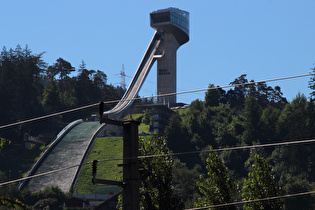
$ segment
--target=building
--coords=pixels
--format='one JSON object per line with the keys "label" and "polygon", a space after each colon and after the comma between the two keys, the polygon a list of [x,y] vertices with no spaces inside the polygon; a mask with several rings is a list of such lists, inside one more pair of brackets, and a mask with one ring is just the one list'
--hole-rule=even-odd
{"label": "building", "polygon": [[[158,10],[150,13],[150,24],[158,33],[162,34],[162,42],[157,50],[164,53],[163,57],[159,58],[157,61],[157,94],[160,95],[160,94],[176,93],[176,57],[177,49],[182,45],[189,41],[189,13],[185,11],[175,8],[166,8],[168,9]],[[176,104],[176,95],[172,94],[172,95],[160,97],[159,96],[157,100],[158,104]]]}

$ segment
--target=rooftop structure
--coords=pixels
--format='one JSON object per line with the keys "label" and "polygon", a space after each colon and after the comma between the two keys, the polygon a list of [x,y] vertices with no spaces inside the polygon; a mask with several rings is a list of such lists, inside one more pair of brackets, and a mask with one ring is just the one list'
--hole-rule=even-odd
{"label": "rooftop structure", "polygon": [[173,33],[176,38],[179,44],[181,45],[189,41],[189,12],[175,8],[168,8],[166,9],[158,10],[150,14],[150,26],[155,29],[159,32],[166,33]]}

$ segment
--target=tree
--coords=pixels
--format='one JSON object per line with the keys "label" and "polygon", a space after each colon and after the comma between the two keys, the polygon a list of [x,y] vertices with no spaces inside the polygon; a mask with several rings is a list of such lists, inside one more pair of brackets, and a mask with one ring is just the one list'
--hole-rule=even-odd
{"label": "tree", "polygon": [[[234,89],[235,90],[231,89],[227,92],[227,103],[232,107],[230,108],[235,108],[238,110],[242,110],[244,106],[244,102],[247,96],[248,92],[248,85],[238,85],[240,86],[235,86]],[[241,76],[237,78],[232,82],[231,81],[230,85],[236,85],[241,84],[248,83],[248,81],[246,78],[247,75],[246,74],[242,74]]]}
{"label": "tree", "polygon": [[234,146],[240,143],[241,141],[241,137],[243,133],[244,129],[243,124],[243,118],[235,109],[231,109],[228,105],[224,104],[220,104],[222,105],[215,107],[207,108],[210,113],[209,113],[207,118],[210,120],[210,124],[209,129],[211,126],[212,130],[212,134],[214,135],[216,143],[221,146]]}
{"label": "tree", "polygon": [[212,127],[211,120],[213,116],[211,110],[211,108],[216,108],[214,107],[205,107],[203,102],[199,100],[196,100],[191,103],[188,111],[186,114],[186,120],[182,120],[184,121],[187,128],[188,133],[191,140],[191,144],[194,145],[195,148],[199,150],[210,145],[216,145],[216,144],[213,133],[212,132]]}
{"label": "tree", "polygon": [[97,87],[101,89],[105,89],[105,88],[107,84],[107,75],[101,71],[99,70],[97,70],[93,77],[94,79],[94,83]]}
{"label": "tree", "polygon": [[[207,161],[207,166],[208,174],[207,172],[208,177],[204,179],[204,176],[200,175],[200,181],[196,183],[203,197],[199,199],[195,206],[198,207],[221,204],[230,203],[235,202],[236,191],[236,187],[235,183],[231,180],[228,169],[226,167],[223,162],[219,157],[216,152],[210,152]],[[236,209],[236,206],[229,206],[225,209]],[[209,148],[212,149],[212,147]]]}
{"label": "tree", "polygon": [[250,144],[254,141],[256,142],[260,140],[261,129],[261,125],[260,119],[262,111],[257,101],[253,96],[249,96],[245,101],[244,114],[243,114],[245,119],[244,124],[245,131],[244,131],[243,135],[243,139],[246,144]]}
{"label": "tree", "polygon": [[62,105],[64,102],[64,95],[63,97],[64,92],[68,90],[69,89],[68,84],[69,77],[67,76],[72,73],[71,72],[75,71],[75,69],[76,68],[72,67],[71,63],[61,58],[59,58],[55,61],[57,62],[52,65],[54,66],[49,67],[49,72],[51,72],[51,77],[59,74],[59,87],[61,94],[61,99]]}
{"label": "tree", "polygon": [[[172,183],[173,179],[173,161],[169,150],[166,145],[166,141],[165,138],[154,135],[154,140],[152,141],[150,137],[146,138],[142,137],[139,140],[139,147],[140,155],[163,155],[155,157],[146,158],[140,159],[140,165],[141,169],[140,174],[140,209],[156,210],[161,209],[170,210],[183,209],[183,204],[173,191],[173,187]],[[120,195],[118,206],[121,210],[122,206],[122,198]]]}
{"label": "tree", "polygon": [[[12,198],[16,193],[12,192],[16,190],[17,186],[15,184],[11,184],[9,185],[1,186],[0,189],[0,209],[29,209],[28,207],[17,199],[16,198]],[[0,182],[4,182],[8,180],[4,173],[0,171]],[[0,145],[0,152],[1,150],[1,149],[3,145]],[[2,142],[2,139],[1,140]]]}
{"label": "tree", "polygon": [[[42,60],[43,53],[36,55],[32,54],[27,45],[23,50],[19,44],[15,49],[11,48],[8,50],[4,47],[0,55],[0,117],[1,115],[0,123],[4,123],[21,119],[23,119],[41,114],[43,110],[40,103],[43,86],[40,82],[43,76],[42,74],[45,67],[45,63]],[[6,134],[1,134],[2,137],[9,138],[15,137],[15,140],[22,140],[21,135],[26,130],[30,131],[30,126],[26,126],[22,125],[20,130],[15,132],[7,130],[8,131],[1,131]]]}
{"label": "tree", "polygon": [[0,208],[7,209],[30,209],[29,207],[21,202],[17,199],[13,199],[9,197],[0,196]]}
{"label": "tree", "polygon": [[[100,101],[100,98],[99,89],[95,87],[91,78],[93,78],[93,74],[96,72],[93,70],[88,70],[84,68],[85,67],[81,65],[81,67],[79,70],[80,74],[78,75],[76,79],[75,88],[76,98],[78,99],[79,103],[80,104],[84,104],[91,103],[96,101]],[[99,97],[99,98],[97,97],[98,95]]]}
{"label": "tree", "polygon": [[52,111],[57,111],[61,106],[61,101],[59,95],[59,91],[57,86],[55,82],[54,81],[50,81],[46,86],[44,89],[43,93],[43,97],[42,104],[45,109]]}
{"label": "tree", "polygon": [[62,209],[62,208],[58,203],[57,199],[53,198],[44,198],[46,199],[42,199],[35,203],[32,207],[32,209],[36,210],[49,209]]}
{"label": "tree", "polygon": [[139,139],[140,155],[154,155],[165,154],[166,156],[147,158],[142,159],[140,164],[143,169],[140,174],[140,182],[141,206],[145,209],[182,209],[183,205],[178,197],[174,193],[172,184],[173,176],[172,172],[173,168],[173,163],[172,158],[169,154],[170,152],[166,145],[166,140],[162,137],[158,137],[155,134],[154,138],[155,142],[154,142],[144,138]]}
{"label": "tree", "polygon": [[173,170],[173,180],[174,190],[177,195],[181,197],[182,202],[185,204],[185,208],[191,208],[194,206],[194,202],[198,201],[198,199],[200,196],[199,190],[197,186],[192,183],[196,183],[199,179],[201,166],[200,165],[196,165],[193,169],[188,169],[188,168],[185,163],[180,162],[180,160],[175,158],[174,157]]}
{"label": "tree", "polygon": [[151,114],[149,109],[146,109],[144,113],[144,115],[142,119],[142,123],[147,124],[145,125],[150,125],[152,121],[153,116],[151,115],[153,114]]}
{"label": "tree", "polygon": [[[169,123],[166,127],[165,132],[165,136],[167,143],[168,148],[174,152],[181,152],[188,151],[190,150],[192,145],[191,144],[189,140],[189,136],[183,124],[183,120],[181,116],[177,113],[173,113],[170,119]],[[179,157],[181,161],[187,163],[187,165],[192,166],[193,166],[194,163],[190,160],[192,159],[186,156],[183,156]]]}
{"label": "tree", "polygon": [[[211,90],[207,90],[207,92],[205,94],[205,106],[218,106],[220,103],[220,94],[219,89],[213,89]],[[213,88],[215,87],[214,84],[209,84],[208,88]]]}
{"label": "tree", "polygon": [[[291,176],[287,173],[283,173],[281,177],[279,182],[281,183],[282,189],[283,190],[285,194],[293,194],[307,192],[312,191],[314,186],[309,182],[300,176]],[[285,199],[285,208],[286,210],[305,209],[313,209],[314,197],[310,195],[307,195],[303,196],[298,196],[290,198]]]}
{"label": "tree", "polygon": [[280,87],[279,86],[275,86],[275,87],[272,94],[271,99],[271,105],[277,108],[282,109],[288,102],[286,98],[282,96],[283,94]]}
{"label": "tree", "polygon": [[49,186],[51,187],[46,187],[46,188],[37,192],[31,194],[29,190],[23,191],[22,196],[22,201],[28,205],[32,206],[32,209],[62,209],[62,205],[65,200],[69,197],[69,195],[64,193],[58,186]]}
{"label": "tree", "polygon": [[[248,173],[248,178],[244,180],[244,183],[242,195],[242,199],[245,201],[265,198],[279,196],[280,194],[279,190],[273,177],[271,167],[266,162],[263,158],[256,154],[255,153],[254,159],[255,157],[255,162],[252,167],[253,171]],[[283,201],[279,199],[269,200],[256,202],[252,202],[244,204],[244,209],[283,209]]]}
{"label": "tree", "polygon": [[298,93],[297,95],[290,104],[287,104],[281,113],[279,117],[279,122],[277,128],[277,130],[280,136],[284,139],[295,139],[299,138],[300,139],[310,137],[307,125],[308,113],[308,106],[307,99],[304,94],[302,94]]}

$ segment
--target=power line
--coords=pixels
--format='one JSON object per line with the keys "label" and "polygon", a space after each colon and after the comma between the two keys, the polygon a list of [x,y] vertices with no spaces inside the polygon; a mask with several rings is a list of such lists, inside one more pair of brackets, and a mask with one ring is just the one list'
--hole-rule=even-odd
{"label": "power line", "polygon": [[141,99],[155,98],[158,97],[168,96],[184,94],[200,92],[204,91],[220,89],[234,87],[240,86],[251,85],[262,83],[272,82],[282,80],[292,79],[297,78],[315,75],[315,73],[307,73],[309,74],[298,75],[285,77],[277,78],[251,82],[236,84],[230,85],[220,86],[209,88],[200,89],[185,91],[173,93],[169,93],[157,95],[150,96],[133,99],[126,99],[126,101]]}
{"label": "power line", "polygon": [[[278,196],[264,198],[252,200],[242,201],[229,203],[213,205],[209,206],[201,207],[186,209],[187,210],[196,210],[213,208],[218,207],[222,207],[234,205],[238,205],[255,202],[259,202],[268,200],[272,200],[286,198],[309,195],[314,194],[315,194],[315,191],[308,191],[310,192],[306,192],[291,194],[289,194]],[[32,176],[19,179],[10,181],[8,182],[0,183],[0,187],[1,186],[14,183],[17,182],[38,177],[66,170],[76,167],[81,166],[79,165],[75,165],[65,168],[56,170],[35,175]],[[93,162],[91,161],[81,165],[90,164]]]}
{"label": "power line", "polygon": [[297,144],[302,144],[311,143],[315,142],[315,139],[309,139],[311,140],[306,140],[290,141],[275,143],[264,144],[256,145],[243,146],[235,147],[219,148],[217,149],[197,151],[181,152],[169,154],[152,155],[140,156],[137,158],[149,158],[153,157],[170,156],[176,156],[185,155],[202,153],[211,152],[216,152],[234,150],[239,150],[248,149],[259,148],[268,147],[279,146]]}
{"label": "power line", "polygon": [[1,183],[0,182],[0,187],[5,185],[12,184],[17,182],[24,181],[30,179],[32,179],[38,177],[47,175],[63,171],[68,170],[72,168],[73,168],[89,164],[93,163],[91,162],[93,161],[81,164],[71,166],[63,168],[50,171],[34,175],[22,178],[9,181]]}
{"label": "power line", "polygon": [[[140,159],[157,157],[170,156],[176,156],[185,155],[196,154],[206,152],[216,152],[233,150],[250,149],[255,148],[259,148],[275,146],[293,145],[300,144],[304,144],[311,143],[315,142],[315,139],[310,139],[308,140],[303,140],[291,141],[275,143],[265,144],[246,146],[235,147],[225,148],[221,148],[209,150],[197,151],[184,152],[168,154],[150,155],[126,158],[115,158],[98,160],[98,162],[116,161],[119,160]],[[30,179],[58,172],[85,165],[90,164],[93,162],[91,161],[92,162],[82,163],[84,164],[75,165],[60,169],[58,169],[51,171],[39,174],[34,175],[27,177],[14,180],[6,182],[0,183],[0,187],[1,186]]]}
{"label": "power line", "polygon": [[221,207],[235,205],[239,205],[248,203],[264,201],[269,200],[271,200],[285,198],[295,197],[299,196],[303,196],[308,195],[315,194],[315,191],[308,191],[310,192],[306,192],[291,194],[289,194],[278,196],[264,198],[252,200],[244,201],[235,202],[231,203],[220,204],[214,205],[209,206],[201,207],[186,209],[187,210],[193,210],[208,209],[217,207]]}
{"label": "power line", "polygon": [[96,106],[99,104],[97,103],[98,104],[93,104],[80,107],[68,110],[63,111],[56,113],[51,114],[38,117],[37,117],[30,119],[17,122],[5,125],[0,126],[0,129],[6,128],[22,124],[30,123],[31,122],[41,120],[48,118],[49,118],[60,115],[72,112],[77,111],[84,109],[90,108],[91,107]]}
{"label": "power line", "polygon": [[[209,88],[200,89],[185,91],[173,93],[162,94],[144,97],[129,99],[108,101],[104,102],[104,104],[117,103],[120,101],[128,101],[146,99],[161,97],[175,95],[193,93],[211,90],[241,86],[247,85],[251,85],[261,83],[271,82],[276,81],[304,77],[308,76],[315,75],[315,73],[310,73],[308,74],[298,75],[279,78],[265,80],[254,82],[243,83],[230,85],[221,86]],[[52,114],[46,115],[40,117],[36,117],[31,119],[21,121],[0,126],[0,129],[6,128],[31,122],[41,120],[52,117],[68,113],[85,109],[99,105],[99,103],[95,103],[93,104],[84,106]]]}

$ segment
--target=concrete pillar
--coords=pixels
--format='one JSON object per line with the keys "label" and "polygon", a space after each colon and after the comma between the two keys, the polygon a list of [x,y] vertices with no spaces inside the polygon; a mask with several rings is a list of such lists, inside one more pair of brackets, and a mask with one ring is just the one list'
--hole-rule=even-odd
{"label": "concrete pillar", "polygon": [[[162,39],[163,39],[159,47],[159,51],[164,51],[164,56],[161,58],[157,60],[157,94],[176,93],[176,56],[177,50],[180,46],[173,34],[167,33],[165,33]],[[171,95],[173,96],[158,97],[157,101],[159,105],[160,104],[172,104],[176,103],[176,95]]]}

